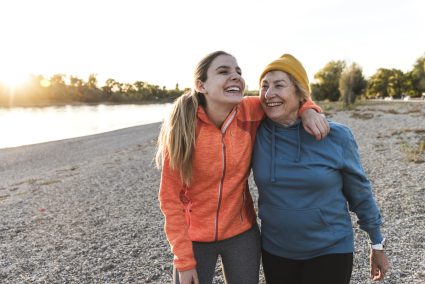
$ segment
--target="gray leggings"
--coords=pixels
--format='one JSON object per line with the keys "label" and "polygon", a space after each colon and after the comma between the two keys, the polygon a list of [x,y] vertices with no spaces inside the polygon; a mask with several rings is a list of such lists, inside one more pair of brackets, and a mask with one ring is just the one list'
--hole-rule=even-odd
{"label": "gray leggings", "polygon": [[[193,242],[193,250],[197,264],[196,268],[200,284],[211,284],[213,279],[217,260],[219,255],[221,256],[222,268],[226,283],[231,284],[258,284],[259,280],[259,274],[261,251],[260,233],[256,223],[251,229],[239,235],[225,240],[209,243]],[[179,284],[178,272],[174,268],[173,275],[173,284]]]}

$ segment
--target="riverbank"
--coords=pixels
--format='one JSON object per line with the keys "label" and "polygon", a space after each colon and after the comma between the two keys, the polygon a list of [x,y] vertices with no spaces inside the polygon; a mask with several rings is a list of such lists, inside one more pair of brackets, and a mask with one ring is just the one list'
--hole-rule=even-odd
{"label": "riverbank", "polygon": [[147,104],[145,105],[124,104],[120,105],[96,105],[72,106],[33,108],[22,108],[0,109],[0,131],[1,135],[0,144],[0,149],[53,141],[102,133],[134,126],[138,126],[162,121],[166,116],[171,108],[172,104]]}
{"label": "riverbank", "polygon": [[[0,150],[0,276],[0,283],[170,283],[172,257],[162,229],[163,219],[158,206],[157,197],[160,176],[153,163],[156,139],[160,125],[156,123],[85,137],[21,147]],[[423,153],[412,159],[419,142],[425,140],[425,105],[374,104],[361,106],[352,111],[336,111],[329,107],[325,109],[328,117],[350,126],[356,136],[365,169],[374,185],[374,192],[385,220],[383,231],[388,240],[388,252],[392,267],[384,283],[425,283],[425,206],[425,157]],[[365,233],[358,229],[353,215],[354,229],[356,233],[356,249],[352,283],[371,283],[368,279],[368,241]],[[257,198],[255,187],[251,179],[252,194]],[[222,283],[220,278],[216,276],[215,283]]]}

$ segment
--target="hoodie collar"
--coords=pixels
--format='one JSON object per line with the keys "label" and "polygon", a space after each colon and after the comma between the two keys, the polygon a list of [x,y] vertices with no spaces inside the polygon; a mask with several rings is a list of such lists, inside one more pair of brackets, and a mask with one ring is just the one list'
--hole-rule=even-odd
{"label": "hoodie collar", "polygon": [[[237,106],[235,106],[226,118],[221,127],[220,130],[223,133],[225,133],[228,127],[234,119],[235,119],[238,112]],[[198,105],[197,115],[198,119],[207,124],[210,124],[215,126],[208,116],[203,107],[199,106]]]}

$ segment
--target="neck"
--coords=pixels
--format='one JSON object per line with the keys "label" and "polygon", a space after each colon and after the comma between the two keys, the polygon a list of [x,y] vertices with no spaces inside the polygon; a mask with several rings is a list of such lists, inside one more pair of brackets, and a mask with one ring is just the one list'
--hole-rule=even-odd
{"label": "neck", "polygon": [[234,106],[235,105],[222,106],[224,105],[216,106],[215,106],[209,103],[207,103],[207,108],[206,106],[205,111],[211,121],[214,124],[220,129],[222,125],[232,110]]}
{"label": "neck", "polygon": [[272,120],[286,127],[292,126],[294,124],[298,121],[298,118],[297,113],[295,113],[288,115],[289,116],[278,118],[280,119]]}

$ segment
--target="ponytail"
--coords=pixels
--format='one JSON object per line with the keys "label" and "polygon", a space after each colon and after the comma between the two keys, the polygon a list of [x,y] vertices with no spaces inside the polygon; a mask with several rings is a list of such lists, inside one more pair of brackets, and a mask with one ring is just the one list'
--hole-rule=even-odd
{"label": "ponytail", "polygon": [[168,119],[162,125],[158,140],[158,150],[156,156],[156,163],[160,169],[166,155],[169,160],[170,168],[174,170],[179,170],[182,182],[186,185],[190,185],[192,174],[192,165],[193,153],[195,145],[196,117],[198,106],[205,104],[205,99],[203,95],[193,90],[181,96],[175,101]]}

